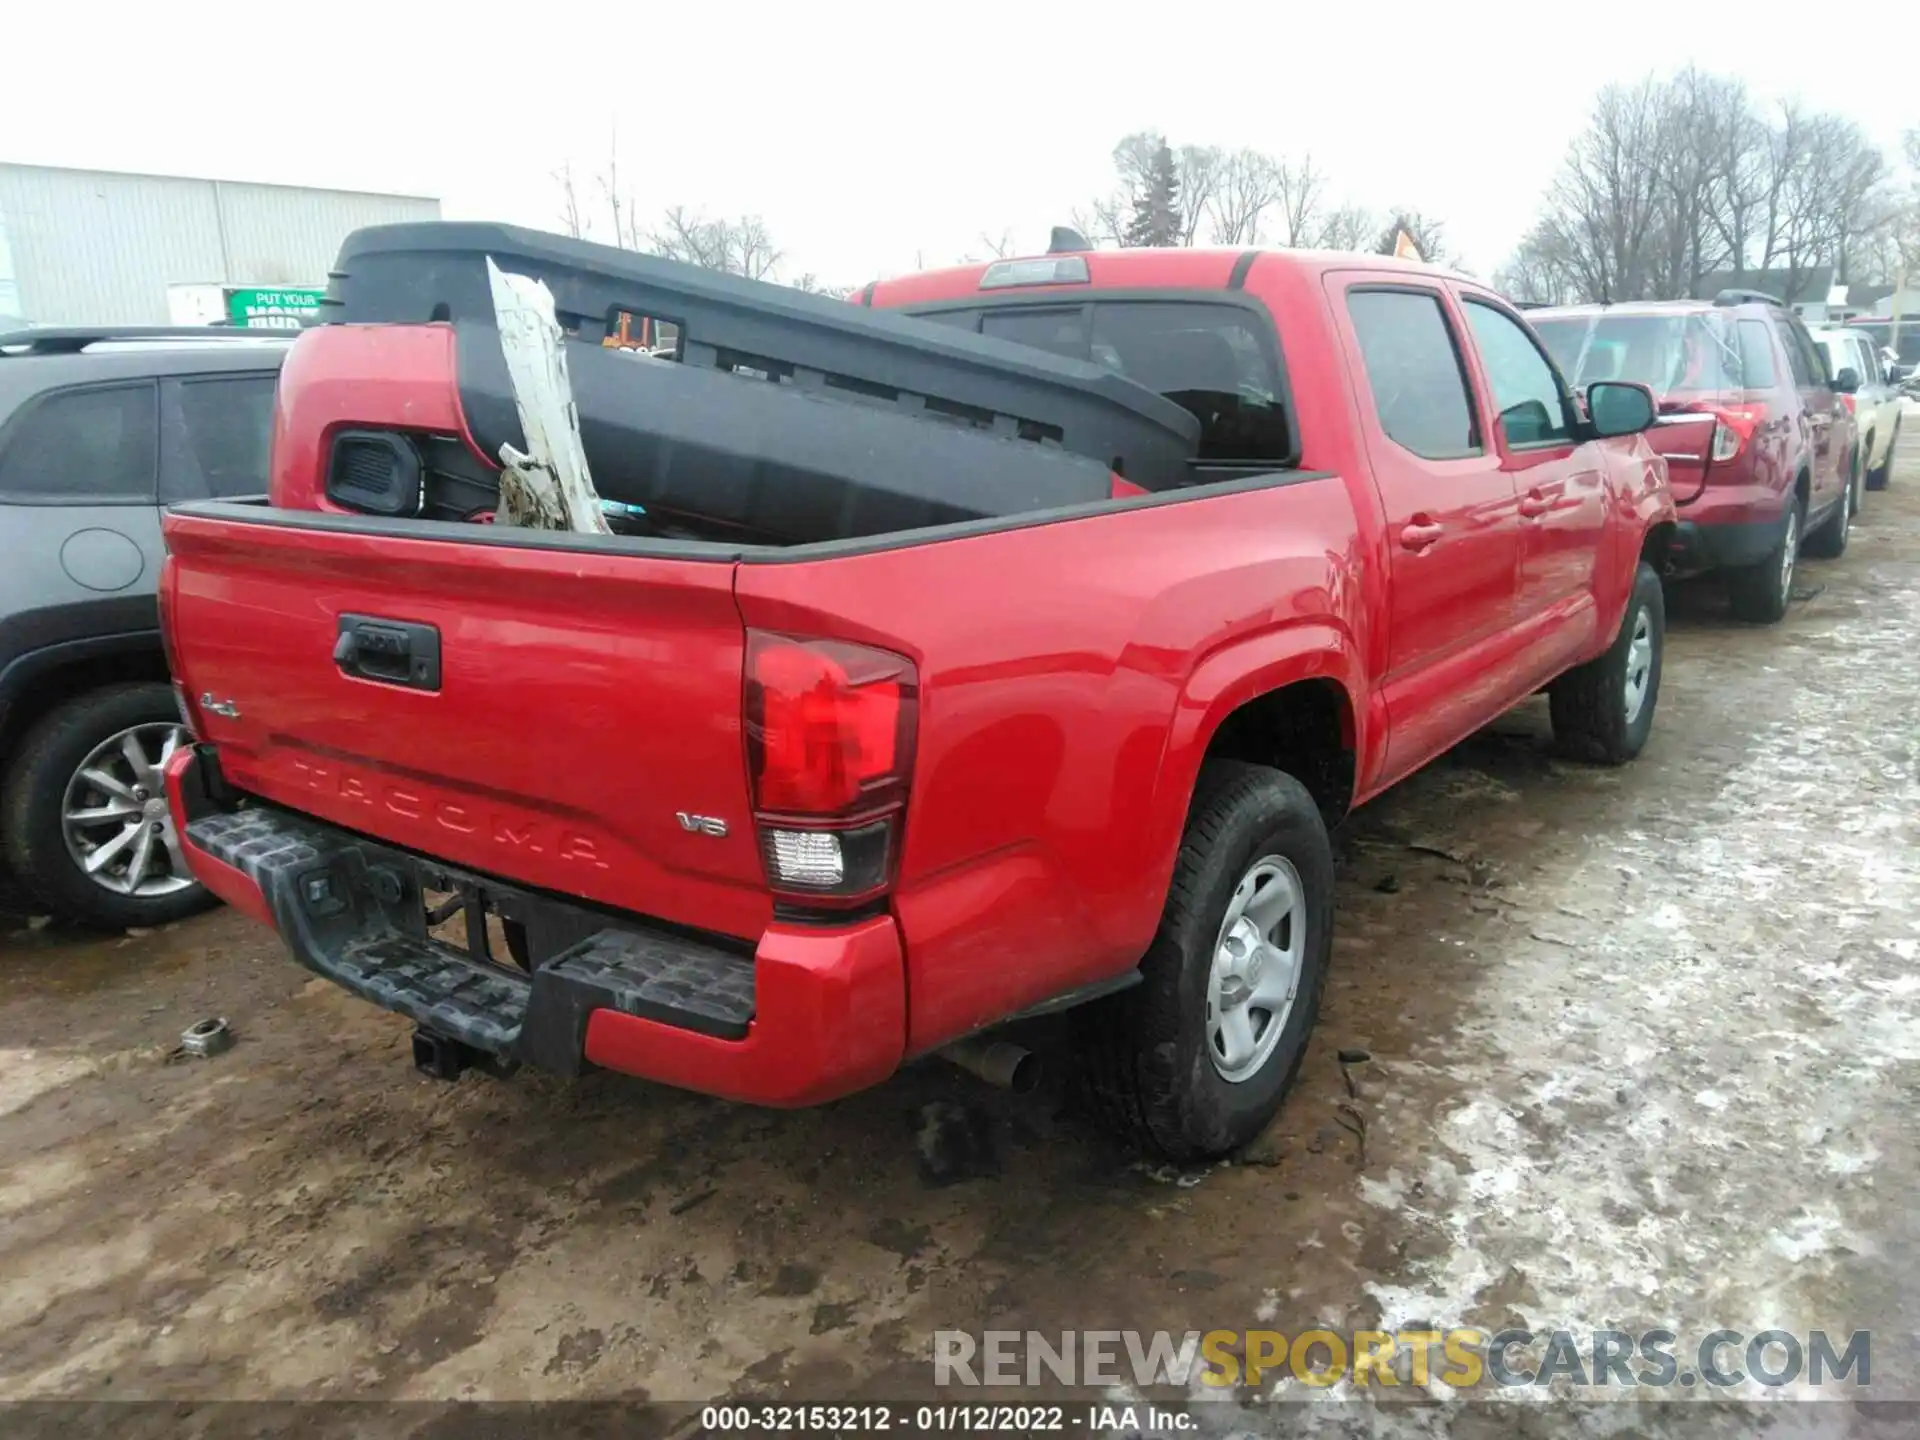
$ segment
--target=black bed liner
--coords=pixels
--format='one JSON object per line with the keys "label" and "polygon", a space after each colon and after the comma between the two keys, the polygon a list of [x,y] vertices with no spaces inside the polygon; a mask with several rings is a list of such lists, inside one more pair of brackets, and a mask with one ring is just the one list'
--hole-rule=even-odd
{"label": "black bed liner", "polygon": [[[1109,370],[908,317],[601,245],[497,224],[435,222],[366,228],[348,236],[331,277],[322,317],[329,323],[454,323],[463,407],[476,443],[489,457],[522,438],[495,326],[485,261],[547,283],[562,326],[583,342],[569,347],[568,358],[590,467],[602,496],[737,526],[743,538],[793,544],[1004,515],[1103,498],[1110,490],[1109,470],[1156,492],[1187,484],[1200,439],[1198,421],[1178,404]],[[624,315],[672,323],[678,334],[678,364],[598,345]]]}

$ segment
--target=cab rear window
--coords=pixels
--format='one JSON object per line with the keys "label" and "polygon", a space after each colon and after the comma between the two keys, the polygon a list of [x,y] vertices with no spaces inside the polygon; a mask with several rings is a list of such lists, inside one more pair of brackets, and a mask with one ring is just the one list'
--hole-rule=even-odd
{"label": "cab rear window", "polygon": [[1205,465],[1285,467],[1298,462],[1298,443],[1281,380],[1280,359],[1270,323],[1243,305],[1182,300],[1130,299],[1063,306],[1056,303],[948,307],[914,312],[920,318],[1043,349],[1073,359],[1093,362],[1159,392],[1196,416],[1202,427],[1199,461]]}

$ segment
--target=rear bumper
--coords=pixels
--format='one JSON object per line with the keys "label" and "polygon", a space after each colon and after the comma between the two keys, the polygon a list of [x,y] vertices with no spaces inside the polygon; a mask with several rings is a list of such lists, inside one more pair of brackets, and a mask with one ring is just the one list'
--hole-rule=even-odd
{"label": "rear bumper", "polygon": [[1753,485],[1709,486],[1682,508],[1669,551],[1670,568],[1683,573],[1752,565],[1766,558],[1780,541],[1786,527],[1788,494]]}
{"label": "rear bumper", "polygon": [[[198,747],[178,751],[167,771],[169,795],[194,875],[224,900],[276,929],[300,965],[437,1034],[498,1059],[572,1077],[592,1065],[726,1098],[777,1107],[810,1105],[848,1094],[887,1078],[903,1058],[906,1032],[904,962],[896,926],[886,915],[835,928],[773,925],[753,950],[649,926],[640,916],[611,916],[427,860],[289,812],[262,806],[226,809],[216,766]],[[422,897],[428,891],[481,895],[496,915],[565,924],[580,940],[543,959],[531,975],[428,938]]]}

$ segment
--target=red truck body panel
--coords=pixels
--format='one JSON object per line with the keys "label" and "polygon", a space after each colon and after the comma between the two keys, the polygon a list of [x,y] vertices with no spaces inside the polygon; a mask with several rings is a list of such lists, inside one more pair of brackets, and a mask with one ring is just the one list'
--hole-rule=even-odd
{"label": "red truck body panel", "polygon": [[[272,480],[280,516],[256,523],[208,508],[167,518],[166,609],[186,693],[232,702],[237,717],[201,707],[195,719],[232,787],[276,806],[554,893],[755,945],[757,1009],[745,1040],[723,1040],[603,1009],[587,1025],[592,1062],[733,1098],[801,1104],[872,1083],[906,1058],[1137,965],[1158,924],[1199,767],[1223,722],[1246,702],[1301,682],[1333,688],[1359,803],[1613,641],[1650,528],[1673,519],[1664,470],[1641,437],[1517,451],[1506,445],[1477,351],[1462,340],[1482,434],[1499,438],[1470,460],[1419,461],[1380,429],[1343,297],[1352,285],[1415,285],[1439,297],[1460,336],[1466,298],[1505,305],[1467,280],[1374,257],[1133,251],[1088,256],[1093,285],[1049,287],[1080,299],[1105,289],[1240,294],[1274,319],[1300,439],[1298,469],[990,524],[714,561],[596,547],[393,533],[321,516],[320,457],[333,428],[384,422],[464,436],[445,327],[398,327],[372,342],[303,337],[283,370]],[[790,923],[777,912],[756,845],[741,722],[747,629],[871,645],[910,658],[918,674],[918,738],[900,847],[884,912],[840,924]],[[342,612],[436,625],[443,639],[441,690],[406,693],[340,675],[330,653]],[[868,303],[896,306],[978,296],[981,266],[869,286]],[[222,896],[264,914],[248,877],[195,850],[194,870]],[[725,821],[724,836],[684,829],[685,812]]]}

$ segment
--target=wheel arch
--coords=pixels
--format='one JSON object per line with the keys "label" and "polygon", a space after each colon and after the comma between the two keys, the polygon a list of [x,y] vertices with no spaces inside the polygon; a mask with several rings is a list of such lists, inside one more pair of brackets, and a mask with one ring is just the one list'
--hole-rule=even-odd
{"label": "wheel arch", "polygon": [[1169,866],[1205,760],[1226,758],[1267,765],[1291,773],[1307,787],[1330,825],[1345,814],[1354,801],[1367,752],[1368,715],[1359,698],[1365,695],[1364,669],[1352,637],[1333,623],[1315,621],[1267,632],[1209,654],[1194,670],[1183,690],[1157,791],[1155,810]]}
{"label": "wheel arch", "polygon": [[29,729],[48,713],[81,694],[119,684],[166,682],[169,676],[159,631],[141,631],[61,642],[23,653],[0,671],[0,766],[15,749]]}

